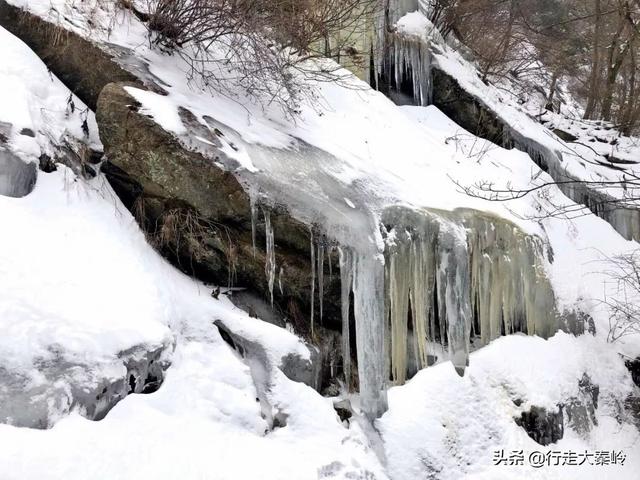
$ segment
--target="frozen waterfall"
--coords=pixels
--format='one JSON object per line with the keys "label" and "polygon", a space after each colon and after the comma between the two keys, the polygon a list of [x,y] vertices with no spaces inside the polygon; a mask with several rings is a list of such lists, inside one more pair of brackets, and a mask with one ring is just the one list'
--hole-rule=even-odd
{"label": "frozen waterfall", "polygon": [[[557,316],[553,291],[545,276],[542,263],[543,253],[541,242],[524,234],[509,222],[480,212],[460,210],[454,212],[414,211],[393,207],[383,218],[384,223],[394,225],[386,234],[386,292],[388,307],[391,379],[398,384],[405,382],[408,372],[427,367],[428,355],[437,357],[440,350],[428,352],[429,345],[440,344],[461,376],[467,366],[471,340],[482,346],[501,335],[520,332],[548,337],[557,330]],[[407,358],[411,351],[414,358]]]}

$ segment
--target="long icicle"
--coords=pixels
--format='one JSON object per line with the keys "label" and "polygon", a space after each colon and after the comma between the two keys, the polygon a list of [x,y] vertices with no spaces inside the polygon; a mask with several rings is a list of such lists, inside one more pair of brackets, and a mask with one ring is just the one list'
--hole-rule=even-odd
{"label": "long icicle", "polygon": [[253,194],[250,197],[251,225],[251,234],[252,242],[253,256],[255,259],[256,253],[256,234],[257,212],[256,202]]}
{"label": "long icicle", "polygon": [[341,285],[341,302],[342,324],[342,344],[343,366],[344,375],[347,392],[350,388],[351,382],[351,363],[350,340],[349,309],[350,311],[350,296],[352,288],[353,276],[353,261],[352,256],[349,250],[345,248],[338,248]]}
{"label": "long icicle", "polygon": [[310,317],[311,333],[312,339],[314,336],[315,329],[314,326],[314,311],[315,289],[316,264],[315,255],[315,248],[312,229],[310,229],[310,244],[311,266],[311,279],[310,310]]}
{"label": "long icicle", "polygon": [[317,267],[318,286],[319,306],[319,312],[320,324],[323,325],[323,307],[324,285],[324,245],[320,242],[318,242]]}
{"label": "long icicle", "polygon": [[353,288],[354,296],[354,311],[356,322],[356,339],[361,407],[365,415],[372,421],[386,411],[387,405],[385,366],[384,278],[384,263],[381,254],[374,248],[368,248],[363,251],[355,250],[354,255]]}
{"label": "long icicle", "polygon": [[270,218],[270,212],[267,210],[263,210],[265,222],[266,251],[265,266],[265,274],[267,279],[271,305],[273,308],[274,300],[274,292],[273,294],[275,280],[276,266],[274,242],[274,233]]}

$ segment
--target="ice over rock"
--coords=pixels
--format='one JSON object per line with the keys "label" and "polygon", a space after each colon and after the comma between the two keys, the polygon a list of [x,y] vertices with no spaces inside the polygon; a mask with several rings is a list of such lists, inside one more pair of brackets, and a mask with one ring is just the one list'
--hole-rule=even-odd
{"label": "ice over rock", "polygon": [[[212,156],[229,171],[233,172],[251,196],[252,235],[255,240],[256,221],[261,212],[264,216],[267,257],[264,271],[271,294],[276,286],[276,273],[283,267],[276,262],[273,227],[269,210],[284,207],[295,218],[309,225],[312,294],[320,297],[320,311],[312,313],[311,324],[322,316],[324,258],[328,248],[339,247],[345,359],[349,358],[349,298],[353,295],[356,332],[356,353],[362,408],[369,418],[377,418],[386,408],[386,389],[390,380],[401,384],[414,371],[429,364],[430,359],[451,360],[459,373],[463,373],[471,347],[470,338],[485,344],[500,334],[520,331],[545,335],[555,330],[555,312],[553,295],[543,272],[540,248],[517,228],[499,219],[487,219],[477,212],[449,212],[412,206],[394,207],[413,203],[398,197],[373,166],[364,176],[353,174],[365,166],[347,162],[352,152],[340,152],[341,144],[324,137],[325,149],[318,147],[319,140],[296,129],[291,135],[279,124],[275,136],[287,140],[275,145],[246,140],[250,136],[224,117],[225,108],[208,108],[194,92],[170,92],[160,104],[157,95],[127,86],[127,93],[137,99],[147,112],[155,112],[155,120],[162,125],[164,113],[174,108],[176,112],[192,109],[203,127],[225,133],[218,146],[205,142],[181,128],[172,131],[184,145]],[[406,61],[421,62],[417,72],[429,67],[424,51],[409,51],[404,48],[396,51]],[[416,90],[427,99],[430,86],[426,84],[416,84]],[[364,149],[359,147],[353,156],[361,163]],[[344,369],[348,380],[351,372],[350,361],[345,361]],[[171,71],[163,84],[179,87],[171,78]],[[132,49],[125,61],[142,54]],[[420,149],[426,144],[417,142],[406,147]],[[402,155],[386,144],[389,155]],[[428,81],[428,75],[413,78],[420,82]],[[163,127],[170,131],[179,121]],[[275,129],[269,123],[263,130]],[[167,101],[177,98],[175,106]],[[416,2],[407,2],[408,8]]]}
{"label": "ice over rock", "polygon": [[[349,332],[350,297],[354,301],[356,359],[362,411],[372,420],[387,409],[386,390],[390,382],[401,384],[417,370],[435,361],[450,360],[460,375],[464,372],[471,347],[483,345],[503,334],[518,332],[550,336],[557,328],[554,294],[545,275],[542,242],[527,235],[507,221],[472,210],[450,212],[411,206],[396,206],[403,202],[388,190],[383,179],[368,177],[347,181],[338,173],[348,169],[344,159],[294,136],[288,137],[289,145],[280,148],[247,141],[241,132],[204,114],[200,123],[224,132],[225,141],[234,147],[234,155],[223,155],[184,132],[174,132],[183,144],[215,157],[227,170],[233,172],[251,197],[252,237],[255,245],[258,217],[264,216],[266,251],[264,274],[269,288],[269,302],[278,283],[277,273],[283,267],[276,262],[273,225],[269,211],[283,208],[293,217],[309,225],[309,254],[311,297],[310,325],[312,330],[322,316],[324,263],[328,252],[338,248],[341,283],[344,373],[347,385],[351,384],[352,371]],[[145,98],[129,87],[128,92],[144,105]]]}

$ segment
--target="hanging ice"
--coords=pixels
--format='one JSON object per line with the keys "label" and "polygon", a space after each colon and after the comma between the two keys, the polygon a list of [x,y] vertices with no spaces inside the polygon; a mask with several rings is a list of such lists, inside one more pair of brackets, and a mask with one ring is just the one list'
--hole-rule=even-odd
{"label": "hanging ice", "polygon": [[[469,259],[464,231],[459,227],[448,225],[446,229],[441,230],[439,238],[439,251],[440,263],[438,269],[438,303],[440,310],[440,319],[446,319],[449,354],[454,367],[461,377],[469,361],[469,341],[471,317],[470,299],[471,295],[469,283]],[[440,333],[444,337],[443,328]]]}
{"label": "hanging ice", "polygon": [[311,266],[311,283],[310,306],[310,320],[311,332],[312,338],[314,335],[314,312],[315,290],[316,265],[315,254],[315,248],[312,229],[310,229],[310,244]]}
{"label": "hanging ice", "polygon": [[256,201],[254,195],[250,195],[250,199],[251,221],[251,233],[253,253],[254,259],[256,254],[256,234],[257,212]]}
{"label": "hanging ice", "polygon": [[349,389],[351,382],[351,364],[349,319],[350,303],[350,295],[352,290],[353,276],[353,260],[350,251],[346,248],[339,248],[339,260],[341,284],[341,304],[342,326],[342,344],[343,366],[346,387]]}
{"label": "hanging ice", "polygon": [[[405,382],[407,373],[427,366],[427,347],[440,344],[458,372],[462,374],[468,362],[470,336],[479,336],[480,344],[485,344],[501,335],[519,331],[549,337],[557,328],[555,301],[551,287],[541,271],[540,259],[542,254],[539,242],[523,234],[509,222],[478,212],[467,211],[430,213],[391,208],[388,215],[397,225],[387,236],[386,286],[391,349],[390,356],[392,380],[397,383]],[[414,355],[410,369],[408,354],[411,350]]]}
{"label": "hanging ice", "polygon": [[265,268],[265,273],[267,280],[271,304],[273,307],[274,295],[273,293],[275,280],[276,266],[274,243],[274,234],[272,225],[271,224],[270,213],[267,209],[263,210],[265,222],[266,251]]}
{"label": "hanging ice", "polygon": [[324,246],[320,241],[318,244],[317,266],[318,286],[319,308],[319,314],[320,322],[322,325],[323,317],[323,310],[324,288]]}
{"label": "hanging ice", "polygon": [[354,299],[354,311],[356,323],[356,340],[361,407],[364,413],[372,420],[380,416],[387,408],[385,358],[384,285],[384,258],[373,248],[362,251],[354,251],[353,287]]}

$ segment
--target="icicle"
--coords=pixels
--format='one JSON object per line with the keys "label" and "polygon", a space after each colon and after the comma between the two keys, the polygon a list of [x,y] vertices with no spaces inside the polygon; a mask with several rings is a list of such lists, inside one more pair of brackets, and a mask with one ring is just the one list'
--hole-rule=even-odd
{"label": "icicle", "polygon": [[410,269],[410,247],[411,241],[407,232],[403,232],[390,249],[391,251],[388,257],[387,273],[389,297],[389,307],[391,342],[391,371],[393,380],[400,385],[406,381],[407,363],[407,351]]}
{"label": "icicle", "polygon": [[468,364],[469,352],[469,342],[471,315],[468,255],[466,243],[466,237],[463,231],[452,231],[448,228],[442,231],[439,239],[440,247],[440,263],[438,273],[438,284],[441,291],[438,299],[441,310],[445,315],[447,327],[446,331],[447,335],[449,352],[453,364],[457,372],[462,376],[465,368]]}
{"label": "icicle", "polygon": [[350,299],[353,278],[353,262],[350,250],[338,247],[339,257],[339,261],[341,285],[341,302],[342,324],[342,343],[343,367],[346,387],[348,391],[351,384],[351,364],[350,341],[350,328],[349,321]]}
{"label": "icicle", "polygon": [[445,44],[435,27],[425,34],[424,38],[414,36],[404,35],[395,28],[396,22],[407,13],[420,9],[428,17],[424,7],[414,0],[407,1],[395,1],[390,3],[388,15],[380,15],[376,29],[375,52],[383,52],[374,56],[374,65],[376,80],[386,73],[389,79],[393,79],[397,87],[407,79],[411,81],[415,103],[425,106],[432,102],[431,68],[432,61],[430,47],[431,38],[435,38],[438,43]]}
{"label": "icicle", "polygon": [[469,237],[469,247],[471,263],[471,280],[473,311],[477,313],[482,345],[504,334],[519,332],[549,336],[557,330],[555,300],[551,286],[545,277],[540,264],[542,250],[538,241],[526,236],[508,222],[491,220],[480,216],[474,216],[465,220],[475,233]]}
{"label": "icicle", "polygon": [[322,325],[323,317],[323,305],[324,283],[324,245],[320,242],[318,243],[317,268],[318,285],[319,309],[319,314],[320,322]]}
{"label": "icicle", "polygon": [[367,417],[372,421],[382,414],[387,408],[385,369],[385,358],[384,286],[384,264],[380,254],[372,248],[368,251],[354,251],[353,285],[354,299],[354,311],[356,323],[356,338],[361,407]]}
{"label": "icicle", "polygon": [[416,367],[420,369],[427,366],[427,349],[429,318],[434,284],[433,243],[430,239],[430,232],[425,232],[426,238],[421,236],[411,244],[411,284],[410,295],[414,335],[414,351]]}
{"label": "icicle", "polygon": [[265,268],[265,272],[268,284],[271,304],[273,307],[274,300],[274,296],[273,292],[275,280],[276,265],[274,243],[274,234],[270,218],[270,212],[264,209],[263,211],[265,222],[266,251]]}
{"label": "icicle", "polygon": [[278,278],[278,282],[279,290],[281,295],[284,295],[282,283],[283,267],[281,266],[279,270]]}
{"label": "icicle", "polygon": [[257,212],[256,203],[254,197],[254,195],[250,195],[250,199],[251,221],[251,232],[252,240],[253,256],[255,259],[256,253],[256,234]]}
{"label": "icicle", "polygon": [[315,247],[313,237],[313,232],[310,228],[310,245],[311,267],[311,280],[310,309],[310,318],[311,332],[312,338],[314,335],[314,311],[315,289],[316,266],[315,253]]}

